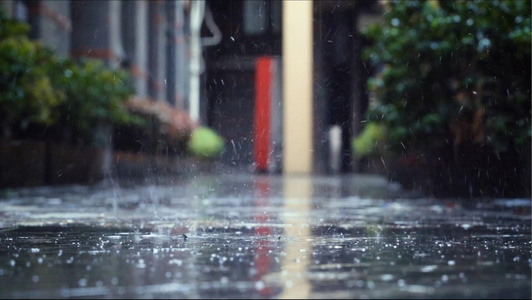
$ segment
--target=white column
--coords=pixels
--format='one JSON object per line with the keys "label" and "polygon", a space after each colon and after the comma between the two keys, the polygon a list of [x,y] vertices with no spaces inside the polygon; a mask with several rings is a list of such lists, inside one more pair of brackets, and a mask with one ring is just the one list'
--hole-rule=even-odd
{"label": "white column", "polygon": [[283,120],[283,173],[288,174],[310,174],[312,170],[312,133],[313,64],[312,27],[313,1],[283,1],[283,101],[284,105]]}
{"label": "white column", "polygon": [[190,111],[189,111],[192,121],[199,121],[200,95],[200,86],[201,62],[202,49],[201,48],[201,26],[203,22],[205,3],[203,0],[191,1],[190,24],[190,50],[191,56],[189,66],[190,64],[190,82],[189,99],[190,103],[189,107]]}

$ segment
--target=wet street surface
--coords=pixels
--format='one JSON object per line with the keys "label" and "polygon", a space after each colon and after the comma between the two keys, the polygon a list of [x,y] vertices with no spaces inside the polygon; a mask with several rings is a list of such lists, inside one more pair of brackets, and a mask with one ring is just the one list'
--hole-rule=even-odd
{"label": "wet street surface", "polygon": [[531,298],[531,199],[485,199],[481,200],[433,199],[411,194],[379,177],[356,175],[332,177],[310,177],[225,174],[185,178],[164,181],[143,180],[141,184],[110,179],[93,186],[62,186],[3,190],[0,196],[0,298],[7,298],[346,298]]}

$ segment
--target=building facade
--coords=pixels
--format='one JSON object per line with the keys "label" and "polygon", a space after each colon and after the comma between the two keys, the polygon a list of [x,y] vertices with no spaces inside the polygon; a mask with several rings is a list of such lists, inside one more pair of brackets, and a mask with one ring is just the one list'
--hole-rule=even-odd
{"label": "building facade", "polygon": [[182,109],[187,109],[188,77],[188,37],[187,26],[190,3],[186,1],[151,1],[143,0],[121,1],[117,0],[101,1],[78,0],[72,1],[36,0],[5,0],[0,3],[0,7],[10,16],[31,25],[30,38],[42,41],[46,45],[52,48],[59,56],[77,58],[85,57],[102,59],[109,68],[126,68],[130,71],[136,90],[137,96],[152,100],[165,101]]}
{"label": "building facade", "polygon": [[[282,118],[284,104],[295,99],[281,99],[285,83],[281,77],[283,68],[283,2],[256,0],[207,1],[117,0],[100,1],[80,0],[61,1],[45,0],[3,0],[0,5],[11,16],[32,25],[31,37],[42,41],[60,55],[75,58],[86,57],[102,59],[110,68],[128,68],[138,96],[147,100],[164,101],[189,113],[193,120],[213,128],[226,140],[226,149],[221,158],[228,164],[246,167],[255,163],[256,125],[257,63],[262,58],[272,58],[272,108],[269,129],[271,133],[271,161],[279,171],[283,154],[282,125],[287,121]],[[313,60],[312,125],[312,163],[314,173],[326,173],[338,171],[348,172],[356,170],[350,139],[359,132],[368,101],[364,83],[371,74],[367,66],[361,64],[360,57],[365,42],[359,32],[366,22],[380,14],[377,1],[312,1],[312,47],[300,51],[312,51]]]}

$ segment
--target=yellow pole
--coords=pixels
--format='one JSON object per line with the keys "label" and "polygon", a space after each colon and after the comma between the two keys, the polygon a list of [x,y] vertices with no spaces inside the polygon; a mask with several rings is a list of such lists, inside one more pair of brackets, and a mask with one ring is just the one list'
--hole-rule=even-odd
{"label": "yellow pole", "polygon": [[313,74],[312,69],[313,63],[312,30],[313,2],[309,0],[296,0],[290,1],[284,0],[283,5],[283,173],[288,174],[310,174],[312,170],[312,120]]}

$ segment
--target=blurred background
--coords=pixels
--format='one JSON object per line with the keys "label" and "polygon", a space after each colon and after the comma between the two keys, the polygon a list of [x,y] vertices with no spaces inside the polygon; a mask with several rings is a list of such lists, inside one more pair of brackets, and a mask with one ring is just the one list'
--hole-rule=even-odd
{"label": "blurred background", "polygon": [[[313,1],[310,13],[287,9],[289,2],[245,0],[237,1],[97,1],[3,0],[0,5],[0,188],[71,183],[94,183],[108,177],[185,176],[194,171],[213,172],[222,168],[243,172],[328,174],[361,173],[382,174],[408,188],[436,196],[480,197],[530,197],[530,165],[530,67],[530,1]],[[310,157],[301,169],[292,168],[288,152]],[[298,32],[310,32],[310,43],[288,47]],[[290,122],[306,116],[310,121],[294,129]],[[310,59],[297,64],[289,64],[307,54]],[[308,85],[298,84],[308,76]],[[295,137],[285,133],[295,129]]]}

